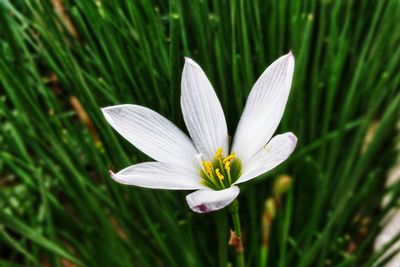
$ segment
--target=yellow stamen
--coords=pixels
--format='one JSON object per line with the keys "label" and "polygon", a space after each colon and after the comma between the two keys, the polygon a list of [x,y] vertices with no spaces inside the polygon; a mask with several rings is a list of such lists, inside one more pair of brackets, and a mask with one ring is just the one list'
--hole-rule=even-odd
{"label": "yellow stamen", "polygon": [[231,165],[230,161],[226,161],[228,162],[225,162],[225,169],[227,172],[229,176],[230,173],[230,163]]}
{"label": "yellow stamen", "polygon": [[202,162],[204,169],[206,175],[209,179],[214,185],[218,186],[218,184],[217,180],[214,175],[213,171],[213,167],[211,162],[207,161],[204,161]]}
{"label": "yellow stamen", "polygon": [[235,154],[233,151],[231,154],[226,157],[223,161],[224,164],[229,161],[235,158]]}
{"label": "yellow stamen", "polygon": [[224,179],[224,177],[220,172],[219,168],[218,167],[215,171],[215,172],[217,176],[220,180],[221,181],[225,180]]}
{"label": "yellow stamen", "polygon": [[211,174],[212,172],[212,163],[207,161],[204,161],[202,162],[204,167],[207,174]]}
{"label": "yellow stamen", "polygon": [[215,157],[217,160],[221,160],[222,156],[222,147],[219,147],[216,152]]}
{"label": "yellow stamen", "polygon": [[231,183],[231,173],[230,175],[231,166],[230,168],[231,163],[232,162],[228,161],[225,163],[225,167],[224,165],[227,174],[228,176],[229,183]]}

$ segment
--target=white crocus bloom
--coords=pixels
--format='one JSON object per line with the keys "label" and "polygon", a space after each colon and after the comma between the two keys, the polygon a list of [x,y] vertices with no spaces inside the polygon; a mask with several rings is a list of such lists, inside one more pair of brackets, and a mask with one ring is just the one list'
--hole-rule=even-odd
{"label": "white crocus bloom", "polygon": [[112,178],[120,183],[150,188],[180,190],[198,190],[186,196],[188,204],[193,211],[203,213],[223,208],[232,202],[239,194],[238,184],[254,178],[272,169],[287,159],[296,146],[297,139],[293,133],[284,133],[271,138],[278,126],[283,115],[290,90],[294,67],[294,56],[290,53],[281,57],[266,69],[252,88],[238,126],[231,146],[230,146],[225,118],[221,105],[213,88],[200,66],[191,59],[186,58],[182,76],[181,89],[181,104],[183,116],[191,139],[171,122],[159,114],[147,108],[136,105],[120,105],[103,108],[102,110],[106,119],[116,131],[140,150],[155,160],[130,166],[117,173],[111,173]]}

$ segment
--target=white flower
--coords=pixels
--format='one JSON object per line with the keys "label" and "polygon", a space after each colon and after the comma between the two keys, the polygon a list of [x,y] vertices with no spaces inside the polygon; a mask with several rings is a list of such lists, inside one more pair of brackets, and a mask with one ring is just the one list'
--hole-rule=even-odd
{"label": "white flower", "polygon": [[297,139],[293,133],[284,133],[271,138],[282,118],[290,90],[294,67],[294,56],[290,53],[281,57],[269,66],[260,77],[252,88],[238,126],[231,147],[229,143],[227,127],[223,111],[216,94],[202,69],[193,60],[186,58],[182,76],[181,89],[181,104],[183,116],[191,139],[171,122],[159,114],[147,108],[136,105],[120,105],[102,108],[105,118],[118,133],[143,152],[156,161],[143,163],[128,167],[115,174],[111,173],[112,178],[120,183],[150,188],[182,190],[198,190],[186,196],[188,204],[193,211],[203,213],[223,208],[232,202],[239,194],[238,184],[254,178],[272,169],[287,159],[296,146]]}

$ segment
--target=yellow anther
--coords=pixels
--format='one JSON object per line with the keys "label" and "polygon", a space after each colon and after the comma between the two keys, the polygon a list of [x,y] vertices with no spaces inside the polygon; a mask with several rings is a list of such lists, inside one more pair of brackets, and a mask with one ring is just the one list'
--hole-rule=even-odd
{"label": "yellow anther", "polygon": [[203,165],[207,174],[211,174],[212,172],[212,163],[207,161],[203,161]]}
{"label": "yellow anther", "polygon": [[222,156],[222,147],[219,147],[216,152],[215,157],[217,160],[221,160]]}
{"label": "yellow anther", "polygon": [[220,181],[224,180],[224,176],[220,173],[220,171],[218,167],[215,171],[215,172],[217,176],[220,180]]}
{"label": "yellow anther", "polygon": [[230,161],[226,161],[228,162],[225,162],[225,167],[224,165],[226,172],[227,170],[228,176],[230,173],[230,166],[231,162]]}
{"label": "yellow anther", "polygon": [[225,163],[235,158],[235,154],[233,151],[231,154],[226,157],[223,161],[223,163]]}

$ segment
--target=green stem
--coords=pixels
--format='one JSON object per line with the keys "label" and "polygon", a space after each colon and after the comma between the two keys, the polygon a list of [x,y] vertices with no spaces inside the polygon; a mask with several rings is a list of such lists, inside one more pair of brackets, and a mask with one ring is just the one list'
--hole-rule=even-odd
{"label": "green stem", "polygon": [[269,250],[268,247],[269,246],[262,246],[261,249],[261,254],[260,267],[267,267]]}
{"label": "green stem", "polygon": [[226,242],[228,237],[227,236],[226,228],[228,227],[227,214],[225,210],[216,213],[216,218],[215,216],[217,226],[218,240],[218,245],[219,263],[218,267],[227,267],[227,249]]}
{"label": "green stem", "polygon": [[244,267],[244,257],[242,240],[240,223],[239,212],[239,203],[237,199],[230,205],[229,210],[231,214],[233,222],[234,231],[236,235],[236,242],[235,247],[236,257],[237,267]]}

